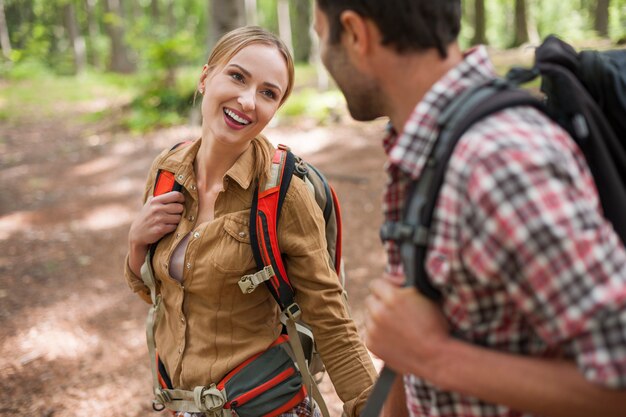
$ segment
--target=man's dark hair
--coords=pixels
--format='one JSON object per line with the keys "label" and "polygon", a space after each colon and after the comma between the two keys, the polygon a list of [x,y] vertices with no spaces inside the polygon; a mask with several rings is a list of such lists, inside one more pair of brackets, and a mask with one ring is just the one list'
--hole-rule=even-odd
{"label": "man's dark hair", "polygon": [[328,18],[330,31],[329,36],[330,43],[339,43],[343,28],[339,19],[342,12],[346,10],[352,10],[362,16],[371,19],[378,27],[382,35],[382,43],[393,47],[400,53],[408,51],[417,51],[435,47],[443,58],[447,57],[447,48],[449,44],[456,40],[460,30],[461,10],[460,0],[316,0],[319,8]]}

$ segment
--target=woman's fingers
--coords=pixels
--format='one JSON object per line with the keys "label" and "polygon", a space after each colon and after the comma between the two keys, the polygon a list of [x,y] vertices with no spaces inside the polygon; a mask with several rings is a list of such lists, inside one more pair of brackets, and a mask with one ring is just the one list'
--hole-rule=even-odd
{"label": "woman's fingers", "polygon": [[153,200],[164,204],[175,203],[183,203],[184,201],[184,196],[181,192],[177,191],[170,191],[172,192],[165,193],[153,198]]}

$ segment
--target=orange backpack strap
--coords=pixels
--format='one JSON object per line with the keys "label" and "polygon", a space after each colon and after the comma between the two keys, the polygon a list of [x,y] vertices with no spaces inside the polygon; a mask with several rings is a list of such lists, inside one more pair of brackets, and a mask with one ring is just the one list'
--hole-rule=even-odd
{"label": "orange backpack strap", "polygon": [[[280,146],[276,149],[272,162],[270,176],[266,184],[257,186],[254,195],[250,215],[250,232],[251,246],[256,262],[261,274],[267,274],[262,279],[280,307],[281,311],[293,304],[294,300],[294,290],[287,275],[278,243],[277,228],[283,202],[291,181],[295,165],[295,157],[287,148]],[[241,280],[256,284],[261,283],[253,276],[246,276]],[[249,287],[253,290],[257,285]]]}
{"label": "orange backpack strap", "polygon": [[[174,173],[158,169],[155,180],[155,184],[153,192],[153,196],[157,196],[172,191],[181,191],[182,185],[176,182],[174,177]],[[182,146],[186,146],[194,142],[192,141],[184,141],[178,143],[171,148],[170,152]]]}
{"label": "orange backpack strap", "polygon": [[[279,145],[274,154],[272,161],[269,180],[264,184],[257,185],[254,195],[250,215],[250,233],[251,247],[259,270],[257,273],[244,276],[239,283],[241,289],[244,293],[251,292],[263,281],[281,309],[281,321],[284,326],[283,333],[287,332],[294,357],[302,376],[302,382],[318,405],[323,416],[328,417],[329,413],[323,397],[311,372],[308,361],[313,354],[312,350],[306,354],[303,349],[298,321],[301,314],[300,308],[295,301],[295,294],[294,289],[287,275],[278,243],[277,228],[282,206],[292,178],[296,170],[296,158],[287,147]],[[311,346],[315,345],[311,337]]]}
{"label": "orange backpack strap", "polygon": [[[173,191],[182,191],[182,185],[176,182],[174,173],[169,171],[158,169],[155,179],[155,183],[153,191],[153,195],[154,197]],[[178,143],[171,148],[170,152],[180,147],[189,145],[194,141],[184,141]],[[154,251],[158,242],[156,242],[150,246],[151,255],[154,255]]]}

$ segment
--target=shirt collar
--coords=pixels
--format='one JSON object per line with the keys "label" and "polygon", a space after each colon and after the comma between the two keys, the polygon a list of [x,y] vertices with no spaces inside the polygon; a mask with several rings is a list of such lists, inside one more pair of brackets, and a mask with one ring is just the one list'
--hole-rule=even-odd
{"label": "shirt collar", "polygon": [[248,189],[253,180],[253,172],[252,168],[254,164],[255,153],[252,144],[245,150],[239,157],[225,175],[229,177],[239,184],[242,189]]}
{"label": "shirt collar", "polygon": [[[182,145],[171,151],[164,160],[160,162],[158,169],[169,171],[174,173],[177,181],[186,188],[190,181],[194,181],[195,174],[194,169],[194,162],[198,152],[201,142],[201,138],[186,146]],[[251,167],[254,166],[254,150],[251,144],[239,157],[225,175],[234,180],[243,189],[247,189],[253,181],[253,173]]]}
{"label": "shirt collar", "polygon": [[450,70],[431,87],[414,109],[399,136],[392,128],[384,141],[384,147],[388,157],[388,166],[395,166],[415,179],[419,177],[427,157],[439,133],[439,128],[437,121],[442,111],[465,89],[495,76],[494,70],[484,46],[478,46],[467,51],[464,55],[464,59],[455,67]]}

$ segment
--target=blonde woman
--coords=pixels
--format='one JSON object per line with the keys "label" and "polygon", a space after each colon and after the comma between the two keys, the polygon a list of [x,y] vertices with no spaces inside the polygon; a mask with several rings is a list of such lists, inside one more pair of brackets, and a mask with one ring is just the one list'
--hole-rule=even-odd
{"label": "blonde woman", "polygon": [[[150,292],[140,277],[142,265],[151,245],[156,243],[152,258],[152,267],[162,310],[155,327],[154,340],[161,366],[174,390],[190,390],[218,383],[227,373],[268,347],[280,337],[279,309],[267,289],[261,288],[250,294],[243,294],[237,285],[241,276],[257,271],[248,234],[250,210],[256,183],[267,178],[274,147],[260,134],[292,91],[294,74],[292,58],[282,41],[272,34],[258,27],[243,27],[228,33],[217,43],[200,75],[198,91],[202,96],[202,136],[190,144],[160,153],[151,167],[144,193],[145,204],[130,227],[129,246],[125,275],[130,288],[150,303]],[[284,202],[278,227],[278,237],[303,318],[312,328],[319,351],[348,416],[358,416],[377,374],[342,301],[339,282],[326,257],[323,216],[302,181],[294,176]],[[156,174],[161,168],[173,172],[183,189],[152,197]],[[311,411],[309,395],[303,401],[281,416],[319,416],[319,409]],[[186,413],[184,407],[176,415],[205,415],[201,413]]]}

